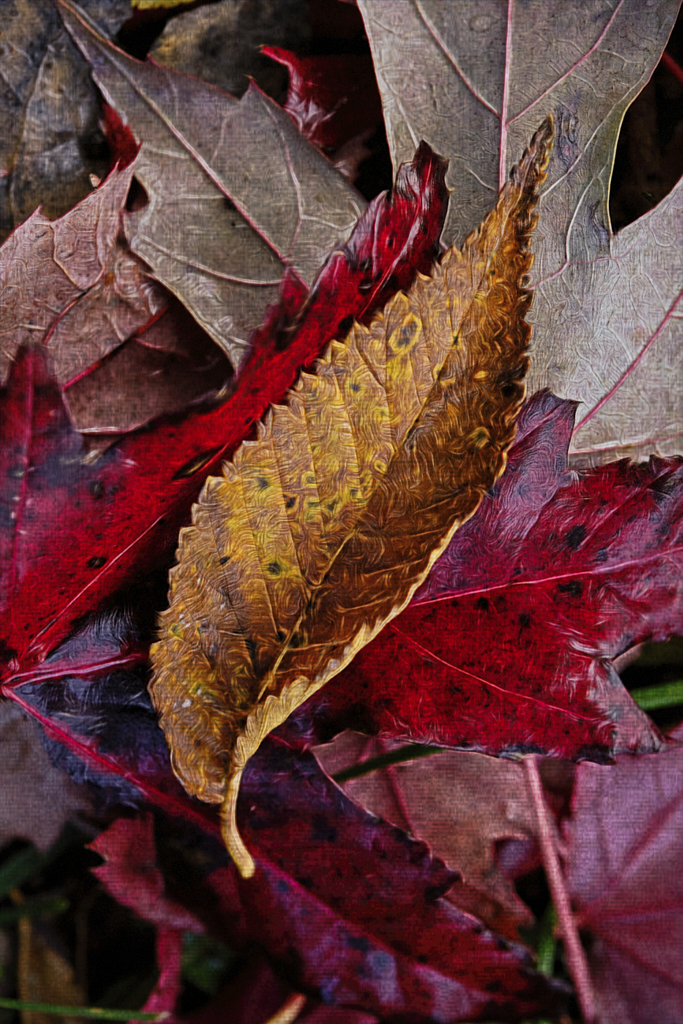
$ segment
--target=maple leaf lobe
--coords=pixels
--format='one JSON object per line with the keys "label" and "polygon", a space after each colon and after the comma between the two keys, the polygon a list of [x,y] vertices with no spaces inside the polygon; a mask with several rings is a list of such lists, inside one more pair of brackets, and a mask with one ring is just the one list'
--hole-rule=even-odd
{"label": "maple leaf lobe", "polygon": [[462,249],[450,248],[428,278],[420,274],[408,293],[399,292],[367,328],[355,323],[344,342],[333,341],[313,374],[303,373],[285,406],[273,407],[259,427],[257,441],[243,444],[221,478],[209,478],[193,514],[193,525],[181,531],[177,565],[171,572],[170,608],[162,617],[159,642],[152,647],[154,674],[150,689],[172,752],[173,767],[188,791],[204,800],[223,803],[225,842],[245,876],[253,873],[253,863],[237,832],[235,810],[241,770],[267,734],[346,665],[407,604],[458,527],[468,519],[503,470],[523,397],[530,329],[524,318],[532,297],[524,285],[532,262],[528,249],[539,188],[544,179],[553,133],[551,117],[539,129],[492,211]]}

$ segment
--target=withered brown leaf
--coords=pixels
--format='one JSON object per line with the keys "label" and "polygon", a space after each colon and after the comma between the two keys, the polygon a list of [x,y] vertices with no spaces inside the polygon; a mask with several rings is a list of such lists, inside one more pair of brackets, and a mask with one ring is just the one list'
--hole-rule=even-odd
{"label": "withered brown leaf", "polygon": [[345,341],[332,343],[313,374],[302,374],[286,405],[273,407],[259,428],[257,441],[244,443],[220,478],[209,478],[193,513],[193,525],[181,531],[176,566],[170,574],[170,607],[162,616],[159,641],[152,648],[154,676],[150,687],[170,749],[175,772],[189,792],[203,800],[223,804],[224,839],[243,876],[252,874],[255,866],[236,829],[236,801],[242,770],[265,736],[347,664],[408,602],[458,527],[468,519],[503,470],[523,396],[530,328],[524,319],[532,297],[525,285],[532,259],[528,251],[539,187],[544,179],[553,135],[552,119],[544,121],[491,212],[460,249],[450,248],[428,278],[420,275],[408,293],[398,293],[366,329],[355,323]]}

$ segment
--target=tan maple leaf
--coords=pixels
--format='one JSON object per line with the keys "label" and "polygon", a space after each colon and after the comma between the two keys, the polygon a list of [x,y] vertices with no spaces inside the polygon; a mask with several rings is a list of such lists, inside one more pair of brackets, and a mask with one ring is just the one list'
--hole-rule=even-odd
{"label": "tan maple leaf", "polygon": [[159,641],[152,648],[154,675],[151,690],[171,752],[175,772],[189,792],[206,801],[223,803],[224,841],[243,875],[252,875],[255,866],[236,829],[236,802],[242,770],[265,736],[347,664],[408,602],[458,527],[475,512],[483,495],[502,473],[523,396],[530,328],[524,319],[532,298],[525,281],[532,263],[529,246],[539,188],[544,179],[553,135],[552,118],[544,121],[491,212],[460,249],[450,248],[428,278],[420,275],[408,293],[398,293],[367,328],[355,324],[344,342],[333,341],[313,374],[303,374],[284,405],[271,408],[255,441],[243,444],[221,478],[209,478],[193,512],[193,525],[181,532],[176,566],[171,573],[170,607],[162,616]]}

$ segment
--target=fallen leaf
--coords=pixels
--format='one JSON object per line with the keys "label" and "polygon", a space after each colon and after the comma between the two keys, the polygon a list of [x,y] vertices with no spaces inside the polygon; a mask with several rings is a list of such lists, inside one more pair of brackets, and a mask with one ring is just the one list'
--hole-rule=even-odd
{"label": "fallen leaf", "polygon": [[681,831],[683,827],[683,748],[677,746],[660,755],[637,758],[623,756],[615,767],[579,766],[576,775],[571,817],[565,825],[567,882],[580,928],[589,940],[588,960],[601,1024],[650,1024],[654,1017],[662,1024],[676,1024],[683,1016],[683,973],[679,953],[683,940],[683,878],[681,874]]}
{"label": "fallen leaf", "polygon": [[657,460],[639,466],[623,461],[577,474],[567,470],[566,455],[573,423],[574,405],[542,392],[525,404],[505,475],[483,502],[475,518],[459,530],[409,607],[366,647],[338,680],[303,710],[319,743],[346,727],[392,737],[478,750],[493,754],[538,751],[558,757],[603,759],[616,751],[657,749],[662,739],[646,715],[635,706],[610,661],[645,638],[662,640],[681,629],[681,548],[683,460]]}
{"label": "fallen leaf", "polygon": [[165,893],[165,886],[162,874],[156,864],[156,854],[153,818],[151,812],[143,812],[135,818],[119,818],[95,839],[89,846],[104,859],[104,865],[91,869],[113,898],[159,928],[199,932],[203,930],[196,917]]}
{"label": "fallen leaf", "polygon": [[0,773],[3,796],[0,805],[0,848],[18,837],[31,841],[41,852],[45,852],[56,840],[67,821],[78,821],[92,810],[88,794],[65,774],[52,765],[41,742],[39,730],[26,713],[8,701],[3,701],[0,705]]}
{"label": "fallen leaf", "polygon": [[[0,176],[0,241],[42,203],[44,214],[50,218],[59,217],[91,191],[90,174],[103,178],[107,168],[106,144],[98,125],[99,107],[96,90],[91,82],[86,63],[68,37],[52,4],[14,0],[3,9],[3,75],[0,84],[0,166],[6,173]],[[85,0],[84,7],[105,32],[115,32],[131,13],[126,0]]]}
{"label": "fallen leaf", "polygon": [[[262,52],[289,69],[289,84],[285,108],[303,135],[329,157],[337,167],[346,162],[353,151],[362,159],[372,154],[363,145],[382,122],[382,112],[371,59],[367,54],[347,55],[300,56],[276,46],[266,46]],[[358,163],[351,166],[351,172],[341,171],[352,182],[358,174]]]}
{"label": "fallen leaf", "polygon": [[150,58],[167,67],[220,87],[235,96],[243,96],[250,78],[254,80],[261,90],[280,103],[286,92],[286,74],[263,55],[262,45],[266,39],[274,45],[305,50],[310,44],[309,14],[305,0],[261,0],[256,4],[251,0],[224,0],[181,13],[169,20],[149,51]]}
{"label": "fallen leaf", "polygon": [[5,381],[11,361],[22,344],[44,342],[52,353],[57,380],[64,385],[114,349],[162,311],[167,302],[163,290],[149,278],[140,262],[117,241],[121,217],[135,167],[131,166],[122,171],[114,170],[105,183],[54,223],[38,211],[16,229],[0,249],[0,280],[2,303],[0,326],[0,380]]}
{"label": "fallen leaf", "polygon": [[[48,372],[44,346],[22,352],[14,363],[0,406],[1,433],[5,441],[0,460],[4,515],[0,523],[0,637],[3,656],[3,694],[10,695],[14,684],[59,676],[59,654],[41,671],[40,664],[73,630],[75,621],[96,609],[121,587],[139,579],[141,565],[152,569],[166,560],[204,480],[243,439],[271,402],[281,400],[301,366],[311,362],[345,324],[332,297],[343,299],[350,316],[365,320],[400,287],[408,287],[417,271],[430,267],[445,213],[444,164],[423,146],[412,163],[401,170],[393,194],[374,199],[347,244],[332,254],[309,292],[286,280],[282,302],[270,312],[270,333],[258,335],[233,395],[221,405],[132,434],[100,454],[89,451],[71,423],[59,388]],[[89,673],[101,656],[85,647],[80,657]]]}
{"label": "fallen leaf", "polygon": [[680,269],[682,184],[648,216],[613,236],[608,215],[609,181],[623,112],[647,82],[669,36],[679,5],[677,0],[659,0],[648,7],[601,1],[589,9],[581,2],[563,4],[561,11],[539,2],[532,18],[521,4],[499,0],[482,5],[444,4],[437,0],[359,0],[372,50],[395,167],[422,137],[451,160],[449,184],[454,190],[444,235],[447,245],[473,227],[506,177],[512,156],[543,112],[555,113],[557,138],[539,208],[539,224],[533,242],[535,298],[529,321],[535,326],[529,382],[532,392],[543,387],[585,404],[573,446],[583,461],[678,451],[683,430],[683,405],[680,394]]}
{"label": "fallen leaf", "polygon": [[257,443],[244,444],[222,478],[209,478],[193,516],[193,525],[181,534],[177,565],[170,574],[170,608],[162,616],[159,642],[150,649],[155,673],[150,687],[180,780],[193,795],[223,805],[226,844],[247,877],[254,867],[235,827],[235,804],[242,769],[265,735],[342,669],[407,603],[458,527],[474,513],[483,495],[503,470],[522,396],[529,331],[523,319],[531,297],[522,284],[530,264],[527,249],[536,198],[543,179],[552,124],[548,119],[539,129],[492,212],[461,251],[453,247],[434,269],[432,278],[419,277],[407,295],[400,291],[368,329],[355,324],[344,343],[334,342],[312,376],[303,374],[286,407],[274,407],[260,429]]}
{"label": "fallen leaf", "polygon": [[[485,931],[477,920],[440,900],[458,876],[428,854],[427,847],[353,804],[322,772],[312,755],[297,754],[269,739],[247,766],[240,795],[238,822],[254,854],[257,871],[250,881],[241,880],[220,839],[220,827],[212,808],[191,801],[172,775],[163,738],[154,721],[145,690],[133,705],[130,688],[119,669],[98,681],[71,679],[18,688],[37,716],[69,749],[78,751],[81,766],[66,763],[80,777],[110,785],[113,776],[176,820],[173,829],[162,827],[157,836],[185,855],[194,866],[184,886],[176,884],[172,898],[236,950],[255,942],[297,989],[342,1006],[364,1007],[383,1019],[409,1009],[425,1024],[437,1010],[446,1021],[503,1018],[513,1000],[522,1013],[551,1009],[559,993],[552,983],[529,970],[529,953]],[[102,852],[109,857],[109,890],[123,893],[125,902],[156,912],[154,897],[161,889],[154,863],[149,818],[139,823],[121,823],[104,836]],[[167,895],[161,895],[158,912],[170,926],[177,920],[166,908]],[[151,733],[141,729],[141,715],[151,722]],[[133,883],[140,868],[144,877]]]}
{"label": "fallen leaf", "polygon": [[[409,760],[344,782],[345,793],[362,806],[428,844],[431,852],[463,876],[446,897],[459,907],[483,919],[492,930],[510,939],[519,939],[518,928],[533,923],[533,915],[517,895],[511,879],[498,868],[495,857],[496,845],[511,839],[534,842],[536,833],[536,822],[527,796],[521,766],[481,755],[443,751],[422,759]],[[316,748],[315,754],[325,771],[332,776],[348,767],[388,752],[382,741],[346,731],[328,745]]]}
{"label": "fallen leaf", "polygon": [[[107,102],[121,115],[142,143],[135,173],[148,195],[148,205],[126,217],[126,233],[131,249],[151,267],[156,277],[174,293],[227,354],[236,368],[244,361],[250,333],[260,325],[267,306],[275,299],[283,271],[289,268],[299,282],[309,286],[332,247],[346,240],[366,204],[322,155],[301,136],[287,115],[252,83],[241,101],[216,87],[149,62],[137,61],[110,44],[76,5],[60,0],[57,5],[69,31],[90,63],[94,77]],[[264,188],[263,167],[267,165],[268,183]]]}
{"label": "fallen leaf", "polygon": [[[17,988],[19,998],[32,1003],[49,1003],[64,1006],[81,1007],[87,1004],[86,995],[81,985],[76,981],[74,969],[65,957],[52,936],[45,935],[30,918],[21,918],[18,924]],[[21,1010],[22,1024],[55,1024],[55,1016],[38,1010]],[[61,1015],[58,1019],[65,1024],[80,1024],[81,1017]]]}
{"label": "fallen leaf", "polygon": [[218,394],[230,389],[232,372],[228,358],[171,293],[159,287],[167,304],[159,316],[82,375],[65,387],[64,394],[73,423],[81,433],[118,435],[141,427],[162,416],[184,412],[202,400],[215,402]]}

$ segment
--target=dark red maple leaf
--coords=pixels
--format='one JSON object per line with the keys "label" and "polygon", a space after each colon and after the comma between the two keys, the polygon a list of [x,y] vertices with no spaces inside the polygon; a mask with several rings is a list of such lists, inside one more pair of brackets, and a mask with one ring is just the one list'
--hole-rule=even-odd
{"label": "dark red maple leaf", "polygon": [[[562,990],[532,970],[528,952],[489,933],[474,919],[440,898],[458,876],[430,855],[427,847],[353,804],[323,773],[312,755],[297,754],[269,739],[247,768],[238,814],[258,866],[253,880],[241,879],[219,839],[219,825],[207,812],[201,840],[196,833],[197,816],[187,795],[164,809],[193,823],[186,835],[178,822],[175,832],[183,838],[182,848],[202,847],[202,877],[190,877],[170,901],[163,892],[153,862],[150,820],[118,822],[95,847],[107,857],[104,880],[112,893],[134,889],[142,860],[145,876],[142,896],[130,895],[123,900],[161,928],[160,937],[178,920],[177,898],[213,932],[238,949],[255,942],[298,991],[314,994],[326,1003],[363,1009],[381,1019],[392,1020],[409,1013],[416,1022],[497,1019],[519,1020],[520,1015],[552,1010]],[[153,791],[144,772],[135,777],[144,793]],[[158,893],[159,907],[151,907],[147,892]]]}
{"label": "dark red maple leaf", "polygon": [[366,319],[399,288],[407,286],[418,269],[428,269],[434,256],[446,209],[445,164],[423,145],[412,164],[404,167],[390,196],[378,196],[362,217],[348,243],[331,255],[308,295],[293,279],[284,281],[282,298],[257,336],[230,398],[219,406],[155,424],[154,428],[132,434],[93,460],[71,424],[59,389],[50,376],[42,348],[26,349],[14,363],[8,385],[0,401],[0,424],[5,442],[0,463],[3,519],[0,525],[0,645],[4,653],[3,694],[27,678],[72,630],[75,620],[92,611],[137,574],[167,558],[206,476],[234,451],[271,402],[281,399],[302,365],[310,363],[330,339],[345,331],[353,318]]}
{"label": "dark red maple leaf", "polygon": [[[351,666],[303,707],[298,726],[304,733],[309,726],[321,741],[348,727],[375,734],[493,753],[536,751],[558,756],[604,758],[619,750],[655,750],[661,742],[657,731],[629,697],[610,660],[643,639],[664,639],[681,628],[682,590],[683,460],[675,458],[634,465],[625,460],[578,474],[567,471],[566,455],[573,425],[574,405],[542,392],[526,402],[506,472],[471,521],[461,528],[407,609],[355,658]],[[285,724],[282,735],[296,736],[297,723]]]}

